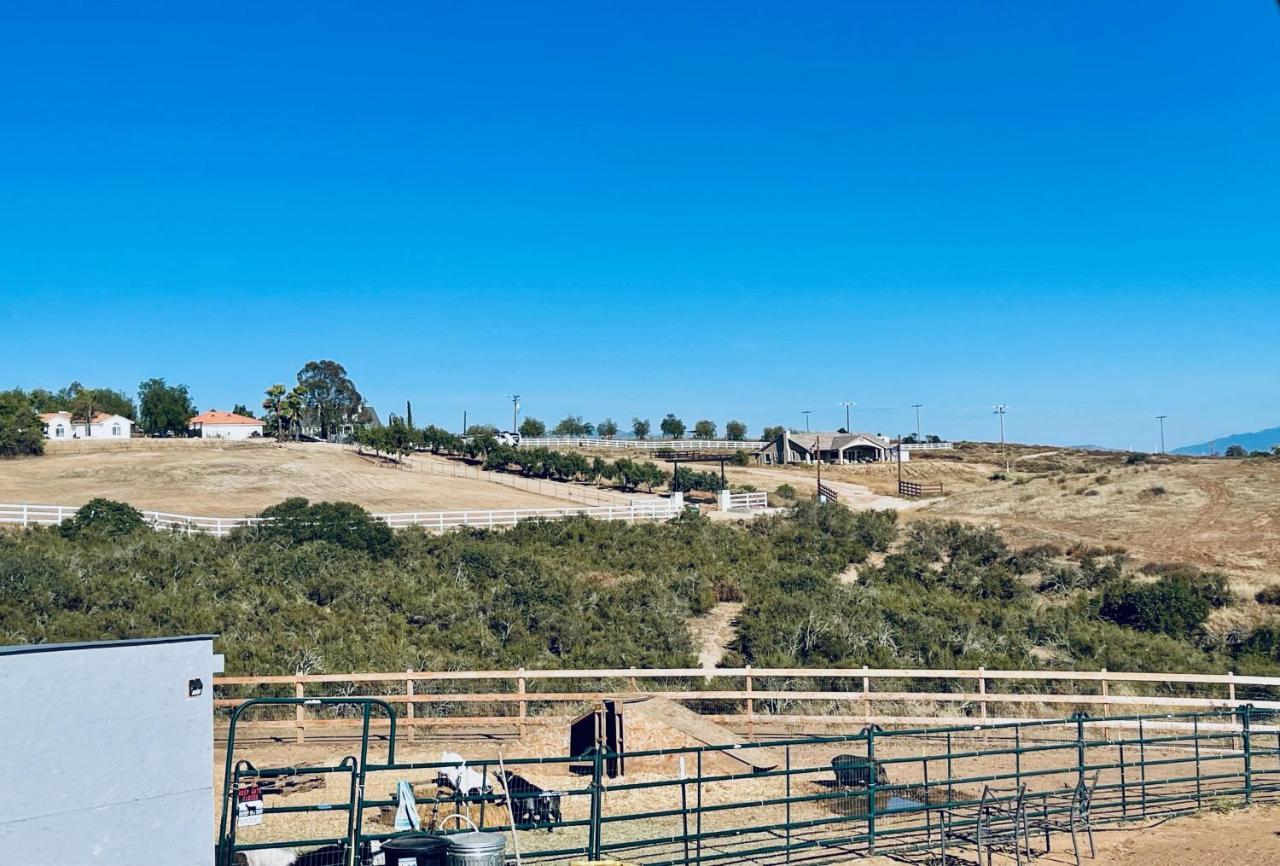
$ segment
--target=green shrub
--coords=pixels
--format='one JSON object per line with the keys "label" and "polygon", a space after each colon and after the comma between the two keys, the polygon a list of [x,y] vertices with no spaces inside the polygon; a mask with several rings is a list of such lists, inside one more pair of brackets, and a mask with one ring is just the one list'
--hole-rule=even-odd
{"label": "green shrub", "polygon": [[1127,465],[1137,465],[1146,463],[1149,458],[1148,454],[1141,452],[1134,452],[1126,456],[1125,463]]}
{"label": "green shrub", "polygon": [[147,526],[140,511],[127,504],[103,498],[95,498],[77,510],[74,516],[60,525],[59,530],[65,538],[75,538],[85,535],[104,537],[121,537]]}
{"label": "green shrub", "polygon": [[1275,605],[1280,605],[1280,585],[1271,585],[1260,590],[1256,593],[1255,598],[1256,602],[1260,604]]}
{"label": "green shrub", "polygon": [[1103,590],[1098,610],[1101,617],[1117,624],[1145,632],[1159,632],[1174,637],[1190,637],[1202,627],[1212,608],[1210,597],[1212,593],[1184,576],[1162,577],[1154,583],[1117,582]]}
{"label": "green shrub", "polygon": [[377,559],[388,556],[395,550],[395,538],[389,526],[371,515],[360,506],[347,502],[323,502],[312,505],[304,498],[290,498],[279,504],[266,509],[258,516],[268,521],[240,532],[247,532],[262,540],[293,545],[316,541],[323,541],[345,549],[364,552]]}
{"label": "green shrub", "polygon": [[777,485],[774,492],[780,497],[790,500],[796,500],[796,492],[794,487],[787,483]]}

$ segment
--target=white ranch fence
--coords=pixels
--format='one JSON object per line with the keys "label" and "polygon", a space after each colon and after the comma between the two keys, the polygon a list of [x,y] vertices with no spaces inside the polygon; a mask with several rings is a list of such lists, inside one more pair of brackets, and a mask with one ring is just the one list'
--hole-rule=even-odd
{"label": "white ranch fence", "polygon": [[545,447],[549,448],[566,447],[650,451],[670,449],[684,451],[757,451],[767,443],[757,440],[683,439],[606,439],[590,437],[522,437],[519,447]]}
{"label": "white ranch fence", "polygon": [[[446,477],[456,477],[484,481],[550,497],[593,505],[626,505],[634,501],[632,497],[586,485],[532,478],[507,473],[487,471],[443,459],[436,459],[423,455],[403,458],[400,462],[389,461],[385,464],[394,468]],[[358,448],[351,449],[354,454],[377,459],[381,456]]]}
{"label": "white ranch fence", "polygon": [[720,492],[718,496],[718,503],[722,511],[754,511],[768,508],[767,493],[762,491],[750,492],[733,492],[725,490]]}
{"label": "white ranch fence", "polygon": [[923,443],[902,443],[903,452],[919,451],[942,450],[951,450],[955,445],[951,442],[938,442],[934,443],[928,442]]}
{"label": "white ranch fence", "polygon": [[[664,500],[636,500],[626,504],[591,507],[410,512],[404,513],[378,513],[371,515],[394,528],[420,526],[429,531],[443,531],[458,527],[492,528],[510,527],[522,521],[535,519],[552,520],[583,516],[606,521],[664,521],[679,516],[684,506],[679,501]],[[199,533],[222,537],[237,528],[267,522],[261,517],[225,517],[184,515],[144,510],[142,514],[147,524],[158,530],[168,530],[191,534]],[[15,524],[24,527],[59,524],[73,516],[79,508],[72,506],[25,504],[0,504],[0,524]]]}

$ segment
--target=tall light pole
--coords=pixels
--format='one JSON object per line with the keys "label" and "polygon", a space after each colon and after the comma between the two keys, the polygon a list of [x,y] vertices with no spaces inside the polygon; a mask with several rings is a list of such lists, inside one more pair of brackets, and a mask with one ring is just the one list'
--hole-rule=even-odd
{"label": "tall light pole", "polygon": [[915,410],[916,422],[916,433],[917,443],[921,440],[920,410],[923,406],[923,404],[912,404],[912,408]]}
{"label": "tall light pole", "polygon": [[1002,452],[1005,458],[1006,474],[1010,471],[1010,466],[1007,449],[1005,441],[1003,421],[1007,408],[1007,404],[1000,404],[995,406],[993,412],[999,416],[1000,430],[1000,440]]}
{"label": "tall light pole", "polygon": [[1159,422],[1160,432],[1160,453],[1165,454],[1164,422],[1167,417],[1167,415],[1162,414],[1157,416],[1156,416]]}
{"label": "tall light pole", "polygon": [[809,432],[809,417],[812,410],[802,410],[802,413],[805,417],[806,428],[806,432]]}
{"label": "tall light pole", "polygon": [[844,401],[840,404],[846,409],[846,422],[845,429],[847,433],[852,433],[850,414],[850,409],[857,404],[852,401]]}
{"label": "tall light pole", "polygon": [[520,405],[520,394],[509,395],[513,405],[513,420],[511,429],[511,433],[515,433],[517,429],[517,421]]}

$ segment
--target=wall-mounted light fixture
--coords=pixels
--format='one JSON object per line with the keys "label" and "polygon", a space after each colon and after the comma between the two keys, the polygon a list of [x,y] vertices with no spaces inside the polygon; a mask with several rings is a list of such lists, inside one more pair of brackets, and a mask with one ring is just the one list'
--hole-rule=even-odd
{"label": "wall-mounted light fixture", "polygon": [[196,697],[202,695],[204,685],[202,679],[198,678],[193,678],[188,681],[188,697]]}

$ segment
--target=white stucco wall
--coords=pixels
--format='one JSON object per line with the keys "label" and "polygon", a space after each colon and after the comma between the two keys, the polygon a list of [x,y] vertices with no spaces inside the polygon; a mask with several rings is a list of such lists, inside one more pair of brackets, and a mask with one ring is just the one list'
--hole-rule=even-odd
{"label": "white stucco wall", "polygon": [[[0,741],[6,744],[4,780],[0,785],[0,863],[38,863],[42,866],[169,864],[176,866],[210,866],[213,861],[213,787],[212,674],[222,666],[212,651],[212,636],[151,641],[0,648]],[[188,697],[188,680],[202,679],[203,695]]]}
{"label": "white stucco wall", "polygon": [[262,435],[262,425],[236,424],[202,424],[200,428],[202,438],[245,439],[251,438],[254,433]]}

